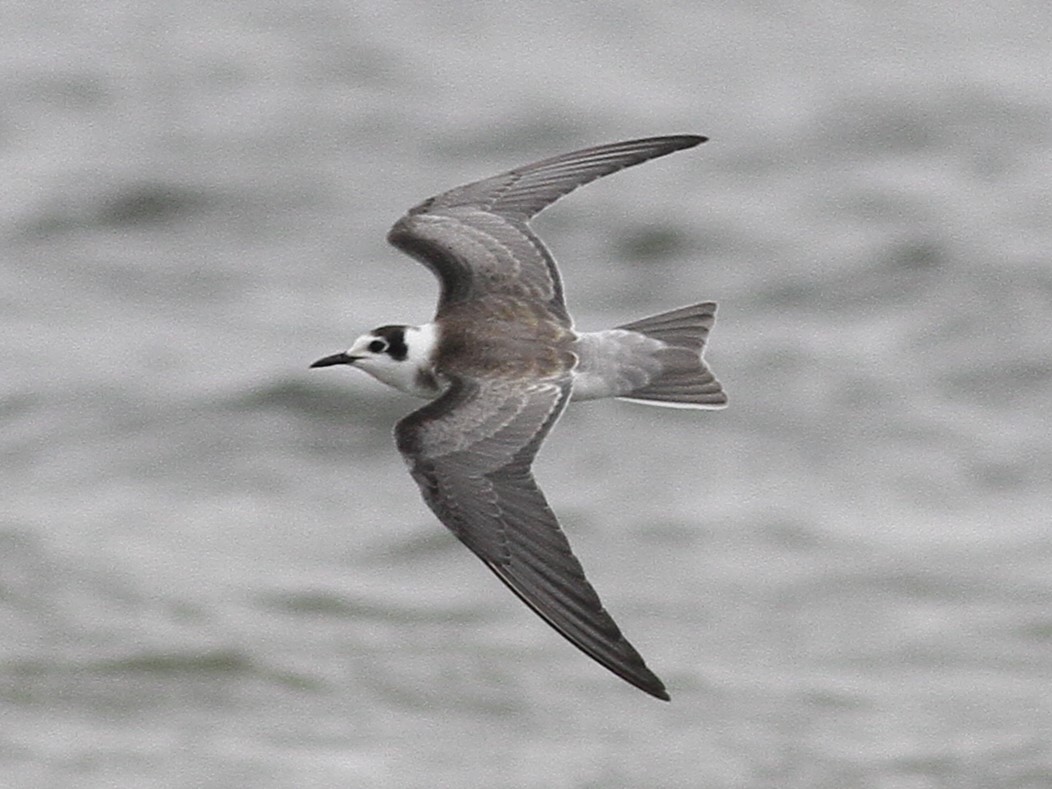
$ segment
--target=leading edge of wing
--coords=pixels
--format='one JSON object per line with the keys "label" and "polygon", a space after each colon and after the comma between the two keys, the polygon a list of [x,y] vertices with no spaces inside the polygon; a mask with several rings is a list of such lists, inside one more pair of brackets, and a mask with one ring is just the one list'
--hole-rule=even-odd
{"label": "leading edge of wing", "polygon": [[[551,389],[540,386],[513,407],[487,403],[477,415],[478,387],[457,381],[446,394],[403,419],[396,428],[397,442],[429,507],[524,603],[581,651],[618,676],[647,693],[665,701],[669,697],[660,679],[651,671],[608,614],[574,554],[567,539],[530,472],[530,464],[541,442],[565,407],[570,387],[564,385],[553,403]],[[469,446],[428,436],[428,432],[461,431],[465,425],[481,426],[488,423],[501,425]],[[445,454],[430,453],[428,446],[445,445]]]}
{"label": "leading edge of wing", "polygon": [[690,148],[707,141],[706,137],[695,135],[670,135],[630,140],[594,146],[562,154],[518,167],[491,177],[461,186],[432,197],[411,209],[409,215],[467,207],[512,218],[524,222],[549,205],[577,188],[597,179],[679,150]]}

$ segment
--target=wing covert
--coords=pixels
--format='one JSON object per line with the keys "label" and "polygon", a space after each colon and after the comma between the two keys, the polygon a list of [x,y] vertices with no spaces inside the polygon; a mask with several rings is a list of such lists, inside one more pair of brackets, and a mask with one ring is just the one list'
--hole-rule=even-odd
{"label": "wing covert", "polygon": [[549,251],[527,225],[529,219],[547,206],[582,185],[625,168],[704,142],[704,136],[680,135],[626,141],[597,146],[556,156],[444,192],[415,206],[391,228],[387,241],[426,265],[441,280],[440,315],[444,305],[482,294],[494,293],[539,299],[549,304],[552,314],[568,323],[558,269]]}

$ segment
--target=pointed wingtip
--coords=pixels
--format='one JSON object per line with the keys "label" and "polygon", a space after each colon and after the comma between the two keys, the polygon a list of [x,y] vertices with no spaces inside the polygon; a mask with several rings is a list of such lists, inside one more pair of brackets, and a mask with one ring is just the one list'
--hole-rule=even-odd
{"label": "pointed wingtip", "polygon": [[695,134],[674,134],[654,137],[643,138],[622,143],[627,145],[638,144],[645,144],[649,143],[659,145],[664,145],[667,152],[670,152],[692,148],[709,140],[707,136]]}
{"label": "pointed wingtip", "polygon": [[709,137],[703,135],[691,134],[684,134],[680,135],[674,135],[668,139],[675,140],[680,142],[680,149],[690,148],[709,141]]}
{"label": "pointed wingtip", "polygon": [[630,674],[617,672],[619,676],[640,690],[655,698],[666,702],[670,701],[670,696],[663,683],[644,663],[641,668],[635,668]]}
{"label": "pointed wingtip", "polygon": [[630,141],[626,141],[623,145],[654,145],[659,152],[649,155],[648,159],[666,155],[673,152],[690,149],[708,141],[708,136],[694,134],[673,134]]}
{"label": "pointed wingtip", "polygon": [[667,702],[671,701],[670,696],[661,680],[651,673],[652,681],[645,685],[629,680],[630,683],[649,695],[659,700]]}

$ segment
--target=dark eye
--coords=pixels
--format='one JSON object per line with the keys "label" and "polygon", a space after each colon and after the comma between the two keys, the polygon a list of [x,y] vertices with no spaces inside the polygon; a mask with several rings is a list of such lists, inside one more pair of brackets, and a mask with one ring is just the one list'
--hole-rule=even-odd
{"label": "dark eye", "polygon": [[368,350],[373,353],[379,354],[386,350],[387,346],[386,342],[382,340],[377,339],[372,341],[368,346]]}

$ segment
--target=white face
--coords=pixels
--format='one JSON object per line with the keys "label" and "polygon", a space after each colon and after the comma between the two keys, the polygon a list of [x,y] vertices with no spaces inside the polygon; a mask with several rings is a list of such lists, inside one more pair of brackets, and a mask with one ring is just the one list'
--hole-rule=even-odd
{"label": "white face", "polygon": [[389,340],[370,333],[358,337],[346,353],[354,359],[353,366],[365,371],[381,382],[403,390],[407,381],[411,378],[414,372],[407,358],[399,360],[392,357]]}
{"label": "white face", "polygon": [[346,352],[356,360],[352,364],[383,383],[410,394],[431,398],[437,393],[426,385],[426,378],[421,380],[421,372],[430,373],[430,361],[434,340],[434,333],[429,325],[421,327],[402,327],[403,333],[387,331],[382,334],[371,332],[358,338]]}

